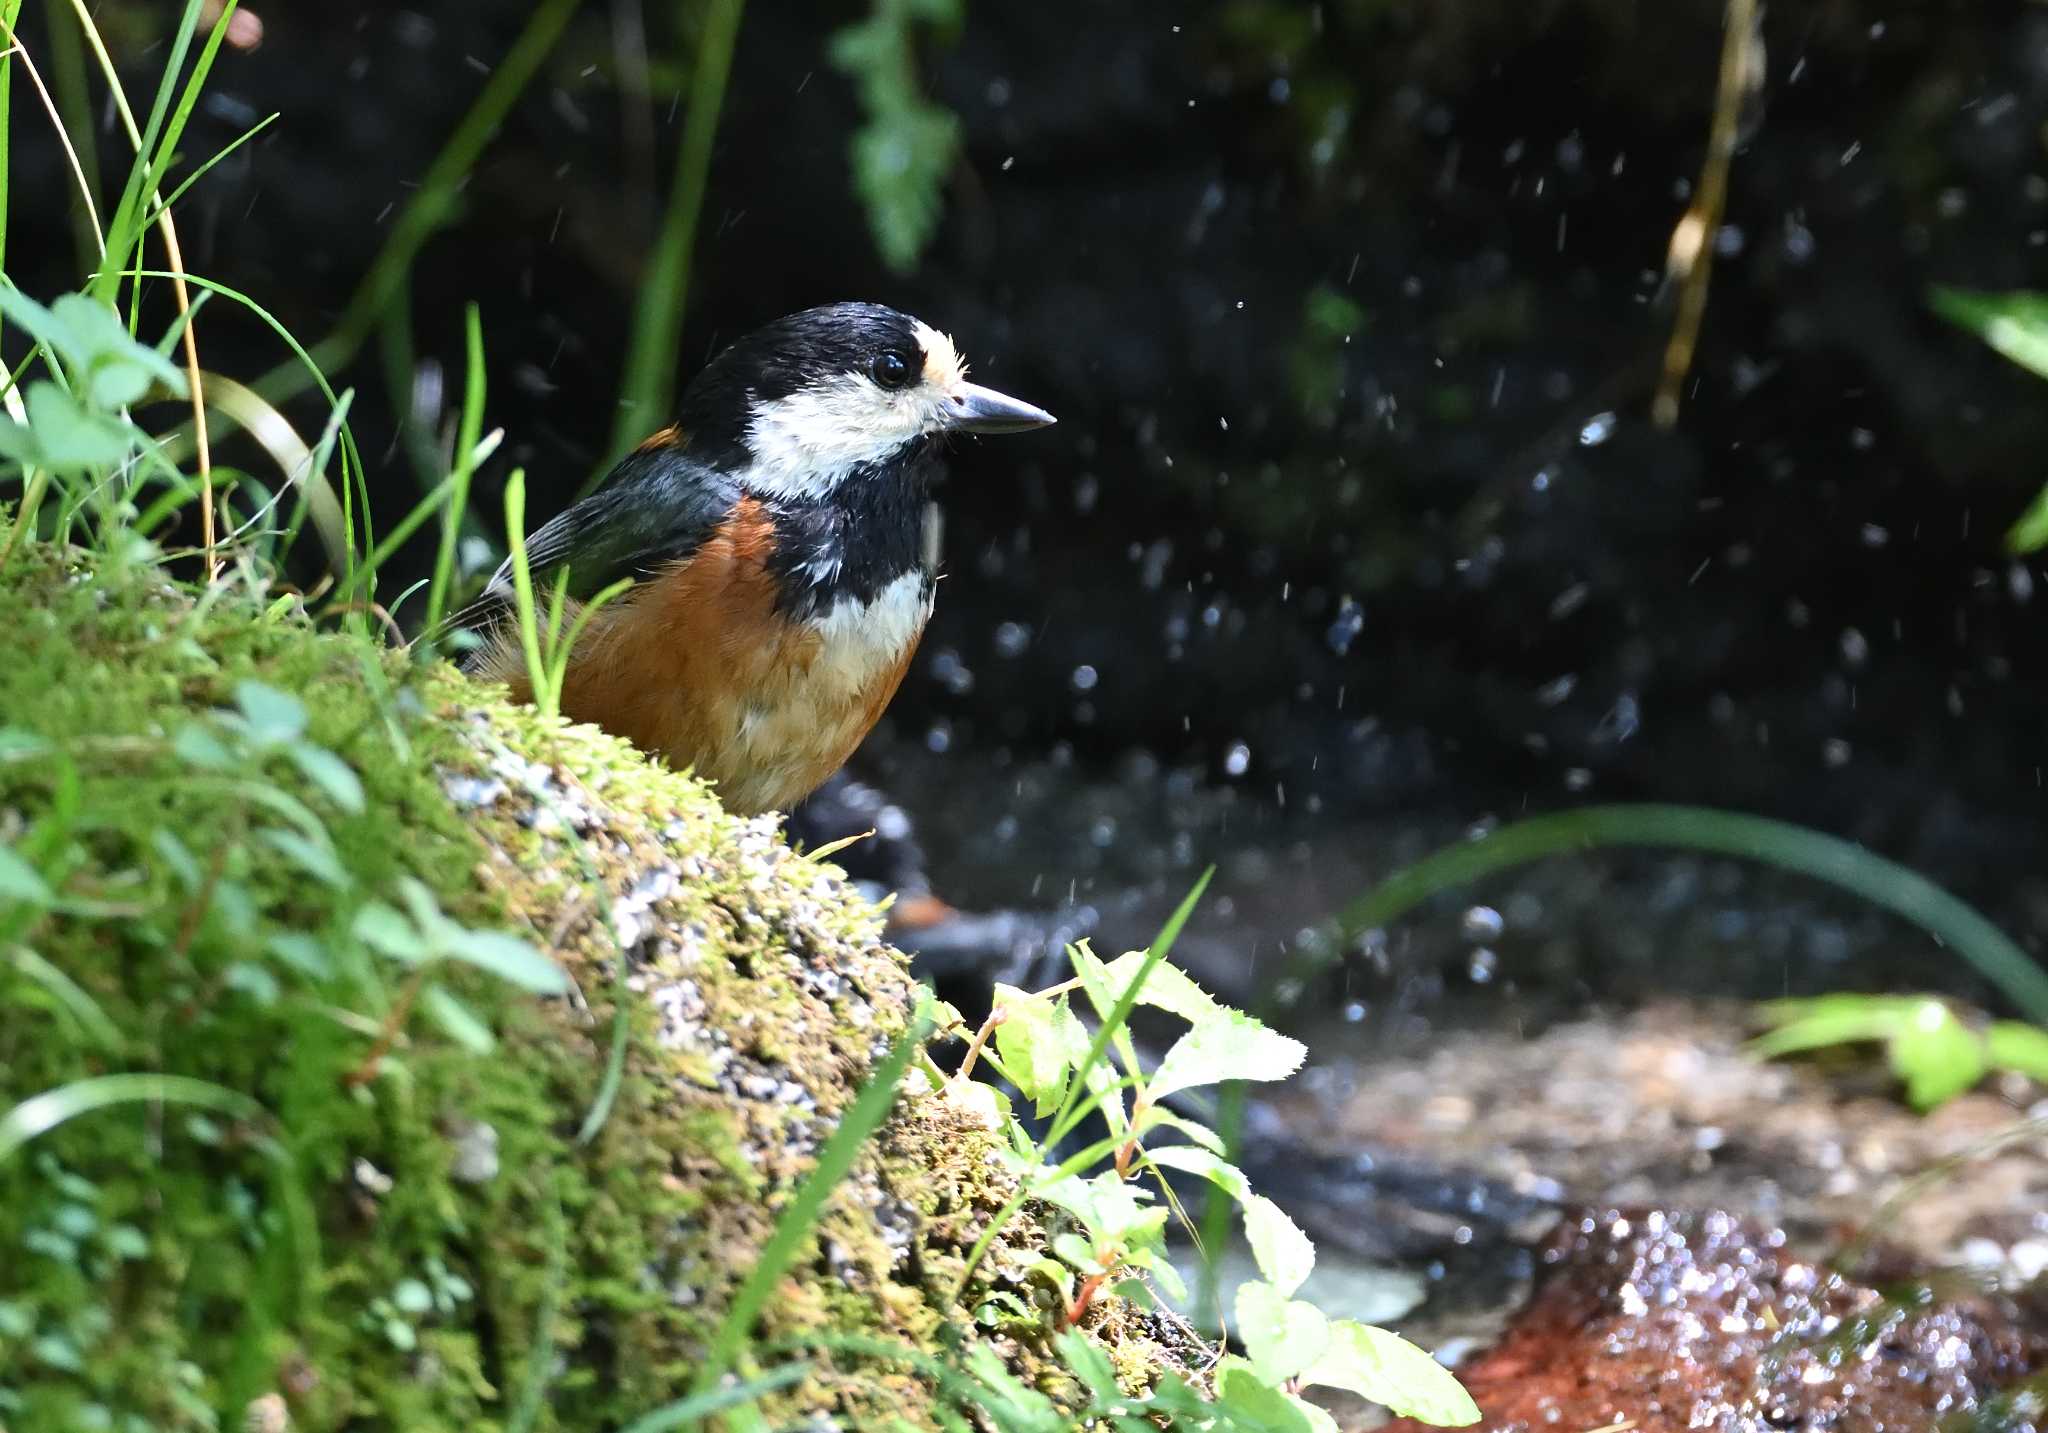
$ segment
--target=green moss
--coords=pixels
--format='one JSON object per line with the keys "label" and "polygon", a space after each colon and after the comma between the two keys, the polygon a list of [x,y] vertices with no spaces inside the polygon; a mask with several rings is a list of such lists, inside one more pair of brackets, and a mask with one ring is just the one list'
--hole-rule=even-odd
{"label": "green moss", "polygon": [[[837,1116],[908,1021],[913,987],[875,912],[832,869],[792,855],[770,821],[731,818],[706,790],[595,731],[540,717],[452,674],[267,609],[266,592],[229,588],[205,604],[145,573],[124,585],[49,549],[27,548],[0,576],[0,605],[17,617],[0,641],[0,835],[62,898],[58,910],[0,905],[0,1108],[103,1073],[179,1074],[254,1096],[271,1117],[244,1127],[168,1105],[131,1104],[77,1116],[0,1162],[0,1424],[14,1433],[90,1428],[218,1429],[258,1397],[303,1429],[496,1430],[538,1389],[533,1428],[603,1429],[680,1396],[715,1322]],[[848,1332],[938,1351],[981,1335],[967,1315],[995,1280],[1018,1288],[1043,1232],[1020,1218],[956,1302],[967,1251],[1013,1191],[985,1131],[934,1101],[905,1103],[842,1187],[756,1332],[763,1341]],[[392,901],[406,877],[424,883],[447,916],[472,928],[522,930],[572,977],[571,996],[539,1001],[476,971],[433,977],[497,1035],[495,1052],[479,1055],[424,1017],[416,976],[351,934],[365,901]],[[226,770],[195,766],[181,732],[225,733],[214,717],[251,680],[301,698],[309,741],[348,763],[364,792],[355,811],[289,753],[238,750]],[[769,1421],[824,1412],[855,1428],[921,1414],[931,1388],[899,1365],[832,1358],[768,1404]],[[1135,1379],[1158,1353],[1114,1308],[1104,1327]],[[606,1118],[583,1140],[621,1021],[625,1054]],[[1002,1351],[1033,1382],[1064,1382],[1042,1352],[1009,1340]],[[331,849],[317,860],[266,832],[296,831],[299,807]],[[286,1216],[295,1205],[312,1211],[316,1249]]]}

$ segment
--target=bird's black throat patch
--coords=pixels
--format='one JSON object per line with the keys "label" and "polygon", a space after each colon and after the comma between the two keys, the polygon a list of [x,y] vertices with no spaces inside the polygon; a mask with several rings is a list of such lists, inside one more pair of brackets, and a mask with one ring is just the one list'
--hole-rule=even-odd
{"label": "bird's black throat patch", "polygon": [[867,604],[900,576],[924,566],[923,520],[937,458],[938,442],[929,437],[917,439],[882,462],[855,467],[828,495],[815,499],[769,501],[774,520],[775,548],[770,564],[778,579],[779,602],[784,613],[800,620],[822,615],[842,600]]}

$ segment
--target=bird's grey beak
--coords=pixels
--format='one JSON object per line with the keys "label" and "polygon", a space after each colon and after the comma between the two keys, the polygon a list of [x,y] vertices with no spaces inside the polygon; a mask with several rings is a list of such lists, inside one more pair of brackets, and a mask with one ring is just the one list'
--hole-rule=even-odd
{"label": "bird's grey beak", "polygon": [[955,431],[976,434],[1001,434],[1019,432],[1054,424],[1057,420],[1049,413],[1033,405],[976,384],[963,383],[947,403],[948,427]]}

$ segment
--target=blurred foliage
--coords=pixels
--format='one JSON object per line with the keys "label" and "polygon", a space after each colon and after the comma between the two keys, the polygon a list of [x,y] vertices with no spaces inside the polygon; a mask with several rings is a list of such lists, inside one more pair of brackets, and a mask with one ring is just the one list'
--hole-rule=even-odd
{"label": "blurred foliage", "polygon": [[839,30],[829,46],[833,64],[856,80],[867,119],[851,140],[855,186],[867,210],[877,248],[888,267],[902,273],[914,265],[935,231],[941,212],[941,190],[961,143],[958,117],[920,94],[916,63],[916,29],[921,25],[948,32],[961,21],[961,0],[875,0],[868,19]]}
{"label": "blurred foliage", "polygon": [[1304,297],[1301,327],[1290,360],[1290,375],[1296,399],[1306,411],[1325,427],[1334,426],[1345,386],[1344,348],[1368,326],[1368,313],[1355,300],[1329,284],[1319,284]]}
{"label": "blurred foliage", "polygon": [[[1939,315],[1975,333],[1999,353],[2037,375],[2048,378],[2048,294],[2023,291],[2001,294],[1989,294],[1942,287],[1934,289],[1930,301]],[[2007,548],[2017,554],[2031,553],[2048,545],[2048,486],[2044,488],[2006,533]]]}
{"label": "blurred foliage", "polygon": [[1842,994],[1809,999],[1785,999],[1764,1004],[1761,1014],[1773,1028],[1751,1044],[1757,1054],[1773,1057],[1852,1043],[1876,1042],[1884,1044],[1891,1069],[1905,1085],[1907,1097],[1916,1109],[1926,1110],[1970,1089],[1992,1071],[2009,1071],[2048,1083],[2048,1031],[2016,1021],[1993,1022],[1980,1030],[1969,1025],[1947,1003],[1933,997]]}

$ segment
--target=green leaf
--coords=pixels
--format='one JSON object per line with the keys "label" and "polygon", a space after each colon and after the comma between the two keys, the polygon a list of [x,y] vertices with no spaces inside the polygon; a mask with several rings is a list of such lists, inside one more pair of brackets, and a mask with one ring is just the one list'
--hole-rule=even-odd
{"label": "green leaf", "polygon": [[1456,1377],[1424,1350],[1389,1331],[1350,1320],[1334,1320],[1329,1326],[1329,1346],[1300,1376],[1305,1383],[1345,1389],[1403,1416],[1440,1426],[1464,1426],[1479,1421],[1480,1411]]}
{"label": "green leaf", "polygon": [[[152,382],[160,383],[174,396],[186,396],[186,376],[161,353],[131,337],[124,322],[112,307],[83,294],[70,293],[54,299],[50,311],[61,330],[61,346],[68,371],[87,380],[101,406],[114,407],[140,398]],[[130,370],[113,381],[118,392],[132,392],[132,396],[103,401],[97,396],[101,373],[110,370]]]}
{"label": "green leaf", "polygon": [[1263,1195],[1248,1193],[1240,1197],[1245,1234],[1262,1275],[1284,1294],[1293,1295],[1313,1270],[1315,1256],[1312,1242],[1277,1205]]}
{"label": "green leaf", "polygon": [[173,741],[172,749],[175,755],[188,766],[209,770],[225,770],[235,765],[233,756],[214,734],[198,724],[188,724],[180,729]]}
{"label": "green leaf", "polygon": [[1051,1113],[1061,1095],[1071,1064],[1068,1040],[1060,1016],[1067,1013],[1063,1003],[998,983],[993,998],[994,1007],[1004,1012],[1004,1021],[996,1027],[994,1039],[1003,1068],[1024,1096],[1033,1102],[1036,1114],[1043,1117]]}
{"label": "green leaf", "polygon": [[332,978],[333,968],[324,947],[318,938],[302,932],[279,931],[271,934],[266,940],[265,949],[289,967],[318,981]]}
{"label": "green leaf", "polygon": [[[1154,965],[1138,995],[1139,1002],[1179,1016],[1193,1025],[1202,1025],[1226,1009],[1178,967],[1163,961]],[[1146,951],[1127,953],[1106,964],[1102,971],[1111,1000],[1118,998],[1136,977],[1146,962]]]}
{"label": "green leaf", "polygon": [[1943,317],[1974,332],[2000,354],[2040,376],[2048,377],[2048,295],[2023,291],[1993,294],[1938,287],[1931,294],[1932,307]]}
{"label": "green leaf", "polygon": [[1295,1300],[1265,1281],[1248,1281],[1239,1286],[1234,1301],[1237,1331],[1252,1364],[1266,1383],[1281,1385],[1321,1358],[1330,1343],[1329,1322],[1321,1311],[1305,1301]]}
{"label": "green leaf", "polygon": [[1107,1402],[1116,1400],[1122,1396],[1113,1367],[1106,1355],[1077,1330],[1068,1329],[1056,1336],[1056,1345],[1068,1369],[1099,1399]]}
{"label": "green leaf", "polygon": [[278,746],[298,739],[305,731],[308,719],[305,707],[295,696],[259,682],[246,680],[237,684],[235,691],[236,702],[255,739],[263,746]]}
{"label": "green leaf", "polygon": [[55,894],[38,871],[10,847],[0,844],[0,901],[9,901],[45,908],[55,902]]}
{"label": "green leaf", "polygon": [[364,809],[364,794],[360,780],[348,764],[332,752],[305,742],[296,742],[288,748],[289,755],[308,780],[323,791],[334,804],[350,814],[360,814]]}
{"label": "green leaf", "polygon": [[352,923],[352,930],[356,937],[386,956],[411,963],[419,963],[431,958],[434,952],[414,925],[395,909],[380,901],[371,901],[358,910]]}
{"label": "green leaf", "polygon": [[559,995],[569,990],[570,983],[565,973],[529,942],[509,934],[479,931],[461,931],[448,947],[446,953],[449,957],[483,970],[523,989],[542,995]]}
{"label": "green leaf", "polygon": [[1233,1357],[1218,1363],[1216,1407],[1229,1416],[1228,1427],[1235,1433],[1313,1433],[1313,1427],[1293,1400],[1280,1390],[1270,1387],[1247,1362]]}
{"label": "green leaf", "polygon": [[1908,1101],[1917,1109],[1928,1110],[1974,1086],[1987,1072],[1985,1045],[1944,1002],[1929,998],[1917,1001],[1913,1015],[1894,1032],[1887,1050],[1892,1069],[1905,1082]]}
{"label": "green leaf", "polygon": [[61,474],[116,467],[127,460],[135,448],[132,432],[121,423],[83,408],[72,396],[53,383],[42,380],[29,385],[26,402],[29,435],[34,444],[33,462]]}
{"label": "green leaf", "polygon": [[1994,1067],[2022,1074],[2048,1085],[2048,1031],[2022,1022],[1993,1022],[1985,1032],[1986,1055]]}
{"label": "green leaf", "polygon": [[300,833],[279,828],[264,828],[255,832],[256,836],[277,851],[302,871],[336,890],[347,890],[353,881],[330,845],[312,840]]}
{"label": "green leaf", "polygon": [[1342,1433],[1335,1419],[1327,1410],[1294,1393],[1287,1393],[1287,1398],[1307,1421],[1312,1433]]}
{"label": "green leaf", "polygon": [[1184,1303],[1187,1297],[1186,1285],[1173,1261],[1160,1250],[1141,1249],[1128,1252],[1126,1261],[1135,1267],[1144,1269],[1157,1283],[1170,1299],[1177,1303]]}
{"label": "green leaf", "polygon": [[1179,1132],[1197,1146],[1219,1156],[1224,1153],[1225,1145],[1220,1135],[1198,1122],[1178,1116],[1166,1108],[1154,1105],[1146,1107],[1136,1122],[1136,1133],[1143,1134],[1157,1128],[1167,1128]]}
{"label": "green leaf", "polygon": [[1067,1211],[1083,1224],[1096,1246],[1142,1244],[1162,1230],[1169,1210],[1148,1204],[1149,1191],[1123,1180],[1111,1169],[1091,1179],[1070,1175],[1030,1187],[1033,1195]]}
{"label": "green leaf", "polygon": [[420,1003],[423,1013],[454,1041],[475,1053],[490,1054],[495,1047],[495,1039],[488,1025],[456,997],[439,985],[429,985],[421,992]]}
{"label": "green leaf", "polygon": [[1185,1089],[1234,1080],[1279,1081],[1294,1073],[1304,1061],[1307,1049],[1300,1042],[1274,1032],[1250,1016],[1226,1009],[1187,1032],[1170,1047],[1147,1086],[1147,1103],[1158,1103],[1165,1095]]}
{"label": "green leaf", "polygon": [[1840,1044],[1887,1040],[1911,1018],[1915,1001],[1910,997],[1846,994],[1803,999],[1788,999],[1766,1002],[1758,1008],[1763,1019],[1777,1028],[1751,1042],[1749,1049],[1765,1059]]}
{"label": "green leaf", "polygon": [[2005,545],[2008,551],[2017,555],[2031,554],[2048,545],[2048,487],[2043,487],[2008,529],[2005,535]]}
{"label": "green leaf", "polygon": [[1148,1148],[1144,1155],[1153,1163],[1199,1176],[1212,1182],[1234,1199],[1241,1201],[1251,1194],[1249,1180],[1240,1170],[1206,1148],[1190,1145]]}

